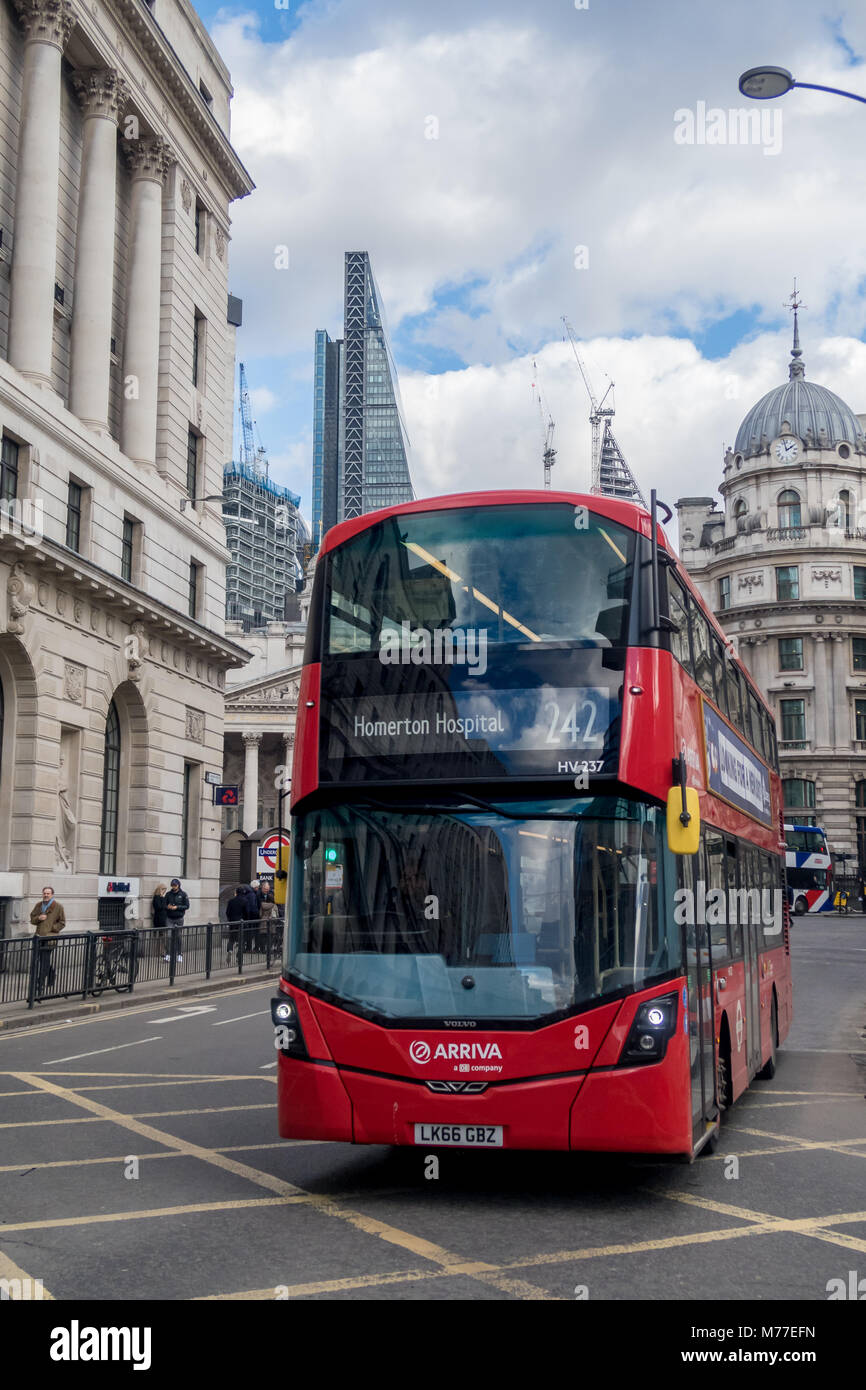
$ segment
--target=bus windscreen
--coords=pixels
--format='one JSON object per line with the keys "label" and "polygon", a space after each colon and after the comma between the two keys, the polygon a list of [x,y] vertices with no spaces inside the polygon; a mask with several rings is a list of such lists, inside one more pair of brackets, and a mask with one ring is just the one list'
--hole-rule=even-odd
{"label": "bus windscreen", "polygon": [[673,873],[664,850],[664,813],[655,808],[610,797],[556,803],[560,813],[549,819],[549,803],[530,802],[499,809],[429,807],[425,812],[382,808],[359,802],[310,813],[296,819],[293,929],[286,960],[292,978],[303,986],[323,989],[335,1001],[386,1018],[452,1017],[533,1019],[555,1014],[665,976],[681,963],[680,933],[669,907]]}

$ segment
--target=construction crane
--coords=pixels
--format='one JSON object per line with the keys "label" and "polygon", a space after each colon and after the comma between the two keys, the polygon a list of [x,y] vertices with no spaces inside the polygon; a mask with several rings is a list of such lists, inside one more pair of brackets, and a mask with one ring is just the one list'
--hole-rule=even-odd
{"label": "construction crane", "polygon": [[544,487],[549,489],[551,485],[551,469],[555,462],[557,452],[552,445],[555,423],[544,401],[538,378],[537,362],[533,359],[532,365],[535,379],[531,385],[537,401],[540,415],[542,431],[542,455],[544,471]]}
{"label": "construction crane", "polygon": [[268,469],[267,453],[260,439],[257,447],[254,441],[254,422],[252,418],[251,405],[244,363],[239,363],[239,387],[240,401],[239,410],[242,429],[241,462],[259,473],[267,475]]}
{"label": "construction crane", "polygon": [[[613,434],[611,422],[615,414],[613,396],[614,382],[610,381],[601,401],[597,400],[589,375],[580,354],[575,333],[567,317],[561,317],[591,404],[590,422],[592,428],[591,493],[598,495],[605,495],[639,502],[646,508],[647,503]],[[605,404],[610,395],[610,405]]]}

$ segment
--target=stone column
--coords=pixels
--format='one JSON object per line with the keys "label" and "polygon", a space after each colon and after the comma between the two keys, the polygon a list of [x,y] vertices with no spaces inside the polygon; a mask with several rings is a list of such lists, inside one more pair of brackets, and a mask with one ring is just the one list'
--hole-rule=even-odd
{"label": "stone column", "polygon": [[814,672],[814,742],[813,746],[815,751],[826,751],[831,747],[830,716],[833,693],[830,672],[830,662],[832,658],[832,648],[828,653],[828,643],[831,639],[831,634],[813,633]]}
{"label": "stone column", "polygon": [[144,137],[138,140],[122,142],[132,173],[129,261],[123,376],[124,392],[121,438],[121,450],[134,461],[154,465],[156,454],[158,368],[160,327],[162,215],[162,185],[170,160],[169,146],[159,137]]}
{"label": "stone column", "polygon": [[117,119],[127,96],[126,85],[113,69],[93,69],[76,73],[73,79],[84,114],[82,166],[79,198],[70,364],[70,410],[87,425],[108,430],[109,368],[114,270]]}
{"label": "stone column", "polygon": [[61,57],[75,18],[70,0],[14,0],[26,35],[23,69],[21,113],[17,171],[9,337],[9,362],[26,377],[51,387],[60,155]]}
{"label": "stone column", "polygon": [[827,691],[827,698],[830,709],[830,738],[833,748],[838,752],[847,752],[851,747],[853,734],[851,724],[851,710],[847,685],[848,677],[848,635],[837,632],[832,634],[832,642],[830,650],[830,685]]}
{"label": "stone column", "polygon": [[246,733],[242,735],[245,748],[244,787],[243,800],[243,820],[242,829],[248,836],[254,833],[258,826],[257,818],[259,782],[259,749],[262,738],[261,733]]}

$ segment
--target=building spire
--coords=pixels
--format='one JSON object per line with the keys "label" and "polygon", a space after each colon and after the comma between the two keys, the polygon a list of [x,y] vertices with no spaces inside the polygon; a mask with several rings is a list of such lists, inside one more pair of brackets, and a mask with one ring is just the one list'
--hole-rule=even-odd
{"label": "building spire", "polygon": [[807,306],[803,305],[798,293],[797,280],[795,276],[793,293],[788,297],[785,306],[793,311],[793,333],[792,360],[789,366],[789,379],[803,378],[805,374],[805,367],[801,360],[802,356],[799,339],[798,322],[798,310]]}

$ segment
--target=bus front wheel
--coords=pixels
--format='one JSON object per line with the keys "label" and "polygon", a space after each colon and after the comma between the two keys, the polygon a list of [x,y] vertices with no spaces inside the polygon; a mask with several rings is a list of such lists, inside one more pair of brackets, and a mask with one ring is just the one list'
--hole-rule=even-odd
{"label": "bus front wheel", "polygon": [[794,913],[797,915],[805,915],[808,910],[808,903],[804,896],[799,896],[795,899],[794,908]]}

